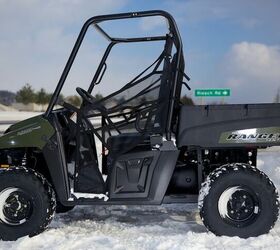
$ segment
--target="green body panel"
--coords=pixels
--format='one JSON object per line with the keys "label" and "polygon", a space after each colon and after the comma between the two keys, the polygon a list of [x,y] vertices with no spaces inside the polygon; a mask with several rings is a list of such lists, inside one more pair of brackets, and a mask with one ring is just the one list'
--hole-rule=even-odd
{"label": "green body panel", "polygon": [[36,116],[17,123],[13,125],[9,128],[9,132],[0,137],[0,149],[18,148],[23,147],[36,147],[42,149],[50,138],[55,132],[55,131],[51,124],[41,115],[40,116]]}

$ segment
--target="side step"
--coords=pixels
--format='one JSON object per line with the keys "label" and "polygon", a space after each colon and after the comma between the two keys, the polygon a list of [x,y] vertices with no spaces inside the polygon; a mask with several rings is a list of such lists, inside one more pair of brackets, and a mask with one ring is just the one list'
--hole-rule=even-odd
{"label": "side step", "polygon": [[179,195],[171,195],[165,196],[163,200],[163,204],[182,203],[197,203],[198,201],[198,196],[197,194],[189,195],[181,194]]}

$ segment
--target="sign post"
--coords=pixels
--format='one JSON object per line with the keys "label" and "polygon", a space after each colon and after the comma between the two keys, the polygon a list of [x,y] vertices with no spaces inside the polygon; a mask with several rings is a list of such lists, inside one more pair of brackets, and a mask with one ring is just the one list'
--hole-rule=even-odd
{"label": "sign post", "polygon": [[198,97],[221,97],[230,96],[231,92],[230,89],[195,89],[195,96]]}
{"label": "sign post", "polygon": [[224,103],[224,97],[229,97],[231,94],[231,90],[229,89],[220,89],[216,88],[214,89],[195,89],[195,97],[200,97],[200,103],[202,106],[203,102],[203,97],[222,97],[222,103]]}

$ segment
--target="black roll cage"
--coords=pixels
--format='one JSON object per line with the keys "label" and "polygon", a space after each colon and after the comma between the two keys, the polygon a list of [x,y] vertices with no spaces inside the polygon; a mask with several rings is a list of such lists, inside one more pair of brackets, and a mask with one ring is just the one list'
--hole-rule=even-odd
{"label": "black roll cage", "polygon": [[[77,54],[81,44],[89,27],[92,25],[110,42],[106,49],[104,54],[98,67],[91,83],[87,92],[91,93],[95,84],[98,83],[98,78],[101,79],[104,72],[106,68],[106,60],[113,46],[118,43],[140,42],[144,42],[166,40],[166,36],[137,37],[131,38],[114,38],[107,34],[98,24],[104,21],[146,17],[155,16],[162,16],[167,20],[169,28],[169,35],[173,37],[174,44],[177,50],[176,65],[176,69],[180,69],[179,68],[181,59],[183,54],[182,49],[182,43],[178,28],[174,19],[169,13],[164,11],[158,10],[154,10],[150,11],[135,12],[116,14],[95,16],[87,20],[83,26],[75,43],[65,67],[60,78],[57,86],[51,99],[48,107],[45,113],[45,116],[48,117],[53,109],[58,100],[59,95],[63,86]],[[177,85],[176,87],[178,76],[178,70],[174,71],[174,82],[172,88],[172,93],[169,107],[167,125],[167,130],[166,139],[171,141],[171,129],[173,112],[176,93]]]}

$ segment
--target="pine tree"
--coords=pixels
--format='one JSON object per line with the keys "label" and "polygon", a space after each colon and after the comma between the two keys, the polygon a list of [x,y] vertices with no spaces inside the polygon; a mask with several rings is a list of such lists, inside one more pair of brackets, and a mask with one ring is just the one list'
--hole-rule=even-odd
{"label": "pine tree", "polygon": [[180,100],[182,104],[187,105],[194,105],[194,103],[191,97],[188,97],[187,95],[183,95],[185,96],[182,96]]}
{"label": "pine tree", "polygon": [[39,104],[43,105],[48,103],[50,99],[50,94],[47,93],[44,88],[41,88],[36,94],[36,101],[34,101],[38,104]]}
{"label": "pine tree", "polygon": [[68,96],[66,99],[66,101],[74,106],[79,107],[81,106],[81,103],[82,101],[80,97],[76,95],[71,95],[73,96]]}
{"label": "pine tree", "polygon": [[16,94],[16,101],[21,103],[26,104],[34,102],[36,97],[35,93],[33,89],[29,83],[26,83]]}

